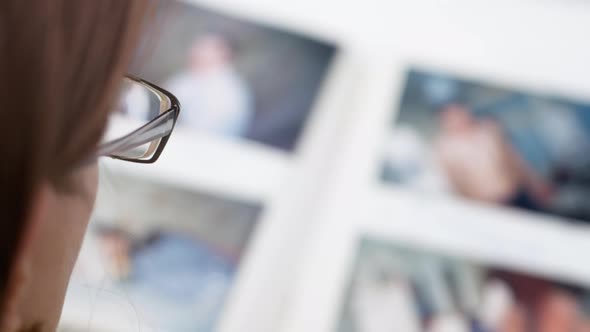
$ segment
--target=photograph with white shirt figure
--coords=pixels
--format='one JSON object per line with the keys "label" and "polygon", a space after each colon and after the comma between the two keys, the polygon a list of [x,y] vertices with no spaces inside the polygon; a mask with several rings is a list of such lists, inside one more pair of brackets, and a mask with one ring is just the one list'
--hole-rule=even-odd
{"label": "photograph with white shirt figure", "polygon": [[[177,132],[205,134],[212,138],[238,138],[241,143],[258,143],[264,146],[287,151],[294,151],[319,96],[337,48],[330,43],[276,27],[248,20],[192,3],[161,0],[169,12],[174,12],[174,20],[165,20],[165,24],[156,25],[157,40],[148,45],[149,55],[139,60],[131,66],[130,72],[150,80],[168,90],[179,99],[183,111],[177,122]],[[130,94],[127,103],[146,103],[139,94]],[[128,114],[133,117],[141,114]]]}
{"label": "photograph with white shirt figure", "polygon": [[535,212],[566,217],[585,222],[590,221],[590,209],[585,201],[590,191],[590,156],[581,152],[590,145],[590,104],[553,96],[521,92],[517,90],[458,78],[451,75],[414,70],[408,73],[399,109],[391,126],[391,134],[385,148],[381,179],[387,184],[398,184],[425,193],[447,193],[483,203],[513,207]]}
{"label": "photograph with white shirt figure", "polygon": [[401,243],[364,238],[359,245],[336,331],[342,332],[389,332],[393,331],[414,332],[579,332],[590,331],[590,293],[583,287],[534,274],[495,266],[460,257],[447,256]]}
{"label": "photograph with white shirt figure", "polygon": [[223,36],[211,33],[199,37],[195,40],[189,54],[187,69],[175,75],[165,84],[166,88],[175,93],[178,98],[183,101],[183,109],[186,113],[177,125],[207,132],[232,137],[244,136],[253,118],[253,114],[250,91],[235,67],[234,61],[236,54],[228,38]]}

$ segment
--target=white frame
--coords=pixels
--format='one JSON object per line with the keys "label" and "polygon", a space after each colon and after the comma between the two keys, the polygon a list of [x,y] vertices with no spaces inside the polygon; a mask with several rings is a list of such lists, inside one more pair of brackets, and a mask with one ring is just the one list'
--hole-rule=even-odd
{"label": "white frame", "polygon": [[[475,2],[469,3],[459,0],[441,2],[425,1],[404,2],[399,11],[391,14],[392,42],[373,41],[368,44],[381,47],[382,52],[368,57],[362,93],[348,133],[341,143],[346,147],[334,164],[341,165],[326,181],[333,184],[325,193],[311,222],[319,226],[304,245],[296,283],[292,286],[290,308],[283,322],[281,331],[295,332],[334,331],[345,294],[359,236],[365,234],[383,239],[398,239],[402,244],[407,242],[461,256],[468,251],[471,259],[554,277],[590,286],[590,265],[584,263],[583,255],[590,252],[590,227],[574,226],[558,222],[559,218],[535,215],[520,211],[484,206],[447,197],[419,196],[401,188],[385,186],[378,182],[378,170],[382,160],[382,149],[393,112],[401,94],[406,71],[411,66],[419,69],[440,71],[483,82],[538,93],[547,93],[589,101],[590,93],[590,44],[583,42],[590,28],[590,12],[571,4],[544,2]],[[417,17],[430,24],[416,25]],[[516,247],[505,246],[508,240]]]}

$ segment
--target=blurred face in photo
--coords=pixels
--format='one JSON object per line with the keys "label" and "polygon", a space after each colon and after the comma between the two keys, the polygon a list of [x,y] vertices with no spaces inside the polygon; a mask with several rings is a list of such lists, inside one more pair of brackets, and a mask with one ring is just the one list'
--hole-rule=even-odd
{"label": "blurred face in photo", "polygon": [[541,304],[538,315],[539,327],[540,332],[576,331],[584,331],[583,326],[585,325],[582,314],[581,314],[575,298],[565,292],[557,290],[553,290],[545,296]]}
{"label": "blurred face in photo", "polygon": [[519,305],[515,305],[508,309],[503,318],[500,322],[499,327],[499,332],[517,332],[526,331],[527,322],[526,319],[526,309]]}
{"label": "blurred face in photo", "polygon": [[446,132],[457,133],[463,132],[468,130],[472,128],[475,124],[476,120],[467,107],[463,105],[457,104],[450,104],[443,107],[440,114],[440,120],[442,129]]}
{"label": "blurred face in photo", "polygon": [[195,40],[190,52],[190,67],[193,72],[200,73],[211,71],[231,66],[234,56],[232,48],[228,40],[222,36],[218,35],[210,34],[201,37]]}

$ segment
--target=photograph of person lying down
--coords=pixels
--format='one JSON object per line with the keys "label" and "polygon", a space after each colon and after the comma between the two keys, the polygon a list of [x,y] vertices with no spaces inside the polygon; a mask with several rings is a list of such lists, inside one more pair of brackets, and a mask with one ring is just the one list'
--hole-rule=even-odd
{"label": "photograph of person lying down", "polygon": [[502,205],[539,213],[561,216],[585,222],[590,221],[590,205],[586,203],[590,193],[590,119],[590,104],[548,95],[534,94],[473,80],[467,80],[440,73],[409,70],[400,104],[396,106],[397,112],[390,126],[390,135],[385,145],[384,160],[381,170],[381,178],[384,183],[401,185],[425,193],[439,193],[452,194],[486,204]]}
{"label": "photograph of person lying down", "polygon": [[[126,315],[123,319],[138,319],[138,325],[150,330],[176,332],[213,331],[219,318],[261,210],[260,205],[218,196],[195,190],[187,190],[138,178],[110,174],[101,182],[95,215],[92,222],[73,276],[73,286],[80,282],[93,286],[82,292],[69,294],[64,312],[68,313],[68,306],[94,297],[88,294],[98,293],[116,296],[125,300],[135,313]],[[99,320],[100,310],[96,309],[91,311]],[[126,328],[118,327],[111,331],[121,331]]]}
{"label": "photograph of person lying down", "polygon": [[337,332],[389,332],[394,331],[415,332],[590,332],[590,293],[582,286],[516,270],[499,267],[463,258],[443,255],[394,242],[385,242],[366,238],[361,241],[338,323]]}
{"label": "photograph of person lying down", "polygon": [[[160,20],[156,21],[153,34],[158,38],[147,43],[149,48],[148,56],[138,59],[131,72],[159,85],[173,93],[181,101],[182,113],[177,124],[179,130],[199,132],[227,138],[241,138],[275,148],[290,151],[295,148],[320,93],[336,50],[334,45],[292,32],[223,14],[200,6],[182,1],[162,1]],[[127,102],[139,104],[148,102],[144,96],[133,94]],[[141,119],[148,118],[148,114],[135,113],[128,116]],[[129,109],[144,109],[134,106]]]}

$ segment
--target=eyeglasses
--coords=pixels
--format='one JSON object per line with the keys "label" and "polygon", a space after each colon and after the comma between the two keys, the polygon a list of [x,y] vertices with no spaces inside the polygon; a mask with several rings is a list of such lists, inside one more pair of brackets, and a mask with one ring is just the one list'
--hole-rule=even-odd
{"label": "eyeglasses", "polygon": [[140,163],[153,163],[158,159],[166,145],[174,128],[180,112],[180,103],[174,95],[152,83],[132,76],[127,76],[123,83],[121,95],[115,109],[111,113],[102,142],[95,157],[106,156],[116,159]]}

